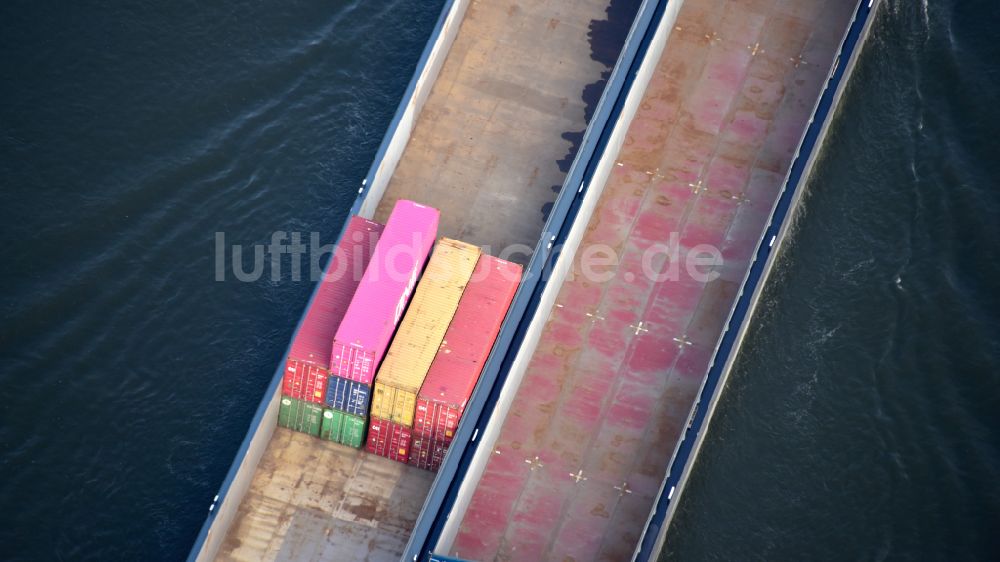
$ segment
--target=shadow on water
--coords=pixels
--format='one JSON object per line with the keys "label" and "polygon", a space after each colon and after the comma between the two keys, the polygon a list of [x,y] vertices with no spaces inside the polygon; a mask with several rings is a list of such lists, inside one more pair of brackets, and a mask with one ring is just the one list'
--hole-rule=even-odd
{"label": "shadow on water", "polygon": [[[585,123],[589,124],[626,39],[628,33],[639,7],[640,0],[613,0],[606,10],[607,20],[591,20],[588,34],[591,51],[591,59],[604,65],[607,69],[602,72],[600,79],[585,86],[580,97],[585,105]],[[565,157],[556,162],[562,174],[567,174],[578,151],[586,129],[576,131],[566,131],[561,134],[561,138],[572,143]],[[542,206],[543,221],[547,220],[555,202],[549,202]],[[551,185],[552,192],[558,193],[563,185]]]}

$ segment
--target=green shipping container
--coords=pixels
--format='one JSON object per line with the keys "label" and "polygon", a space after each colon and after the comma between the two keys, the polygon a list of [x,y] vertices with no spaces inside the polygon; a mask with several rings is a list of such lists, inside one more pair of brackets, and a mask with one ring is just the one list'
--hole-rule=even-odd
{"label": "green shipping container", "polygon": [[323,409],[321,405],[292,398],[283,395],[280,399],[280,404],[278,425],[315,436],[319,436],[323,417]]}
{"label": "green shipping container", "polygon": [[322,427],[320,433],[322,439],[329,440],[356,448],[360,448],[364,443],[366,424],[365,419],[338,410],[326,409],[323,412]]}

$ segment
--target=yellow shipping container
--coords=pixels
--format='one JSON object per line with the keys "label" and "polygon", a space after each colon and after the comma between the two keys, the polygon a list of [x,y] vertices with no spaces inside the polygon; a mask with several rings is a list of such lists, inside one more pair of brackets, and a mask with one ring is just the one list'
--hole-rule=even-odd
{"label": "yellow shipping container", "polygon": [[464,290],[470,279],[481,252],[477,246],[442,237],[436,244],[426,269],[417,286],[408,308],[375,378],[372,397],[371,416],[413,427],[416,397],[455,313]]}

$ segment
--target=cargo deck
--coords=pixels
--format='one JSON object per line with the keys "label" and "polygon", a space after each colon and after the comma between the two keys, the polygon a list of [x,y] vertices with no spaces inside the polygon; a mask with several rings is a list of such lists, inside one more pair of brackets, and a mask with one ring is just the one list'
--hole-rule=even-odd
{"label": "cargo deck", "polygon": [[[616,250],[620,265],[594,269],[608,275],[604,281],[581,276],[580,255],[573,257],[573,276],[562,285],[506,416],[498,412],[489,424],[503,423],[491,448],[480,447],[479,455],[488,455],[482,474],[468,473],[436,551],[472,560],[626,560],[632,557],[676,446],[684,430],[727,319],[766,226],[857,4],[856,0],[763,0],[754,2],[688,0],[683,4],[583,235],[581,248],[600,243]],[[656,243],[668,243],[673,232],[678,236],[680,271],[675,279],[653,283],[642,270],[642,255]],[[683,259],[700,243],[720,248],[724,261],[715,280],[703,282],[686,273]]]}
{"label": "cargo deck", "polygon": [[381,560],[397,559],[409,536],[410,529],[433,479],[432,473],[389,460],[385,458],[284,428],[277,428],[257,469],[250,488],[241,505],[234,525],[222,546],[219,558],[234,560]]}
{"label": "cargo deck", "polygon": [[469,5],[463,24],[375,214],[375,221],[384,222],[397,199],[404,198],[430,205],[441,210],[440,235],[491,248],[492,255],[517,243],[529,252],[511,256],[510,260],[525,265],[541,233],[545,217],[543,208],[553,201],[566,173],[557,163],[569,154],[573,144],[562,135],[582,131],[586,128],[584,87],[598,81],[609,66],[592,59],[589,38],[592,22],[605,20],[610,0],[552,0],[540,3],[506,3],[475,1]]}
{"label": "cargo deck", "polygon": [[[508,256],[509,260],[526,264],[540,236],[545,218],[545,206],[553,201],[566,173],[560,163],[574,148],[565,135],[582,132],[586,126],[585,87],[600,82],[609,65],[592,59],[591,23],[607,19],[609,0],[553,0],[541,4],[515,5],[454,0],[439,39],[427,47],[437,48],[449,33],[456,34],[436,77],[421,75],[412,99],[421,98],[420,87],[429,88],[423,108],[402,116],[388,146],[381,148],[375,182],[368,181],[360,213],[384,222],[397,199],[411,199],[437,208],[442,212],[438,234],[489,247],[495,256],[508,245],[521,244],[521,253]],[[435,474],[350,448],[274,426],[277,398],[275,393],[262,411],[259,428],[252,431],[242,463],[224,486],[230,495],[241,486],[247,487],[240,503],[222,497],[191,558],[231,560],[398,560]],[[417,114],[410,136],[399,142],[405,122]],[[395,169],[384,170],[394,151],[400,151]],[[260,459],[255,472],[249,464],[258,454]],[[428,67],[434,66],[435,53],[430,51]]]}

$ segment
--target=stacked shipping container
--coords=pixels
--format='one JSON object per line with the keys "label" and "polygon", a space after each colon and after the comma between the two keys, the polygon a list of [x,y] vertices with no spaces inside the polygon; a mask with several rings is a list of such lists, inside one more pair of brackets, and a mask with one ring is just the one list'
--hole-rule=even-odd
{"label": "stacked shipping container", "polygon": [[319,422],[322,417],[322,404],[325,398],[330,366],[329,350],[335,334],[348,308],[383,230],[381,224],[358,217],[352,217],[334,252],[290,348],[283,380],[279,416],[279,425],[319,436]]}
{"label": "stacked shipping container", "polygon": [[[367,443],[368,451],[433,471],[438,468],[450,444],[467,401],[476,384],[520,280],[521,266],[482,254],[475,246],[444,237],[434,245],[439,217],[438,210],[401,199],[394,208],[386,226],[356,216],[351,218],[289,351],[280,402],[279,425],[354,447]],[[435,251],[427,262],[432,245]]]}
{"label": "stacked shipping container", "polygon": [[372,257],[372,266],[366,270],[355,295],[333,340],[331,373],[344,379],[370,385],[373,380],[376,368],[385,353],[397,325],[402,316],[421,271],[436,237],[439,215],[436,209],[405,200],[401,200],[396,203]]}
{"label": "stacked shipping container", "polygon": [[370,386],[360,382],[348,380],[331,374],[327,387],[325,404],[329,407],[357,416],[366,417],[370,400]]}
{"label": "stacked shipping container", "polygon": [[278,425],[315,436],[319,436],[322,418],[323,408],[318,404],[293,398],[282,396],[280,401]]}
{"label": "stacked shipping container", "polygon": [[437,244],[410,305],[375,380],[372,396],[371,423],[368,441],[369,451],[403,462],[408,460],[410,435],[413,425],[417,395],[455,313],[464,291],[472,275],[480,254],[479,247],[443,237]]}
{"label": "stacked shipping container", "polygon": [[367,451],[404,463],[408,461],[412,431],[409,427],[394,423],[390,421],[371,417],[367,438]]}
{"label": "stacked shipping container", "polygon": [[322,423],[318,435],[323,439],[333,441],[353,447],[360,448],[364,443],[366,422],[364,416],[356,416],[332,409],[324,409]]}
{"label": "stacked shipping container", "polygon": [[408,462],[414,466],[437,471],[452,440],[465,406],[479,378],[519,284],[522,271],[519,265],[486,255],[482,255],[459,303],[455,314],[417,396],[411,449]]}
{"label": "stacked shipping container", "polygon": [[323,435],[336,441],[356,447],[363,445],[373,378],[376,367],[386,351],[435,240],[439,218],[438,210],[401,199],[396,203],[373,254],[370,265],[365,271],[352,301],[330,345],[332,367],[324,399],[331,415],[324,419]]}

